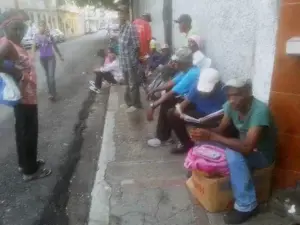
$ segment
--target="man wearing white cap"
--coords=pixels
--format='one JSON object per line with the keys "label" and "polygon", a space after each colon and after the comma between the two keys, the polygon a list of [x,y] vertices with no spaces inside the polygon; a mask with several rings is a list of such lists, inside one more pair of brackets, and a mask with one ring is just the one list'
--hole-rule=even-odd
{"label": "man wearing white cap", "polygon": [[[197,119],[205,116],[220,110],[226,101],[226,96],[222,86],[221,78],[218,71],[211,68],[207,68],[202,71],[198,81],[190,91],[183,102],[178,106],[176,112],[175,110],[169,111],[168,116],[169,123],[170,123],[174,132],[180,141],[181,145],[176,148],[172,149],[171,153],[175,154],[184,153],[188,151],[194,144],[189,135],[186,129],[186,122],[181,118],[183,113],[189,116],[193,117]],[[217,127],[220,118],[216,118],[201,124],[194,124],[195,126],[200,127]]]}
{"label": "man wearing white cap", "polygon": [[[172,60],[176,61],[177,69],[182,72],[173,78],[164,88],[169,92],[162,95],[160,99],[150,104],[150,108],[147,113],[147,120],[153,120],[153,115],[156,108],[160,106],[160,110],[156,132],[156,138],[149,140],[148,143],[151,147],[156,147],[160,146],[162,142],[169,140],[171,133],[171,128],[169,123],[167,117],[168,110],[172,108],[189,92],[195,82],[197,82],[200,73],[200,69],[193,65],[193,58],[191,50],[187,47],[182,47],[176,51],[176,53],[172,56]],[[151,94],[158,90],[163,90],[159,88],[155,90]]]}
{"label": "man wearing white cap", "polygon": [[[275,158],[276,136],[276,127],[269,109],[267,105],[252,96],[252,90],[251,83],[246,80],[237,78],[231,80],[226,83],[225,88],[228,98],[228,100],[224,106],[224,116],[219,126],[215,129],[211,130],[199,129],[199,140],[205,140],[216,141],[229,147],[225,150],[230,172],[230,176],[233,193],[235,199],[234,210],[224,216],[224,220],[226,224],[242,224],[258,213],[258,206],[255,189],[251,175],[252,169],[260,169],[268,167],[274,162]],[[239,138],[229,138],[224,136],[224,131],[232,122],[239,132]]]}

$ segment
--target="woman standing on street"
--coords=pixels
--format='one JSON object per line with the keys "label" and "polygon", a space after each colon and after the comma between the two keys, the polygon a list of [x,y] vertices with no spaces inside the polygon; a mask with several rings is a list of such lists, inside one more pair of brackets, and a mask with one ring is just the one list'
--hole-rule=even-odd
{"label": "woman standing on street", "polygon": [[[25,33],[26,29],[25,21],[29,19],[25,12],[17,10],[9,10],[0,15],[0,28],[5,36],[0,38],[0,61],[7,60],[12,62],[18,65],[20,78],[19,81],[19,86],[22,97],[21,102],[14,108],[15,120],[15,127],[17,151],[18,155],[19,170],[23,175],[24,181],[30,181],[36,179],[43,178],[51,174],[51,170],[43,168],[44,162],[43,160],[37,160],[38,127],[37,89],[36,74],[32,59],[26,50],[20,46],[21,41]],[[1,71],[5,73],[5,69]]]}
{"label": "woman standing on street", "polygon": [[56,95],[55,69],[56,69],[56,59],[55,54],[53,50],[54,48],[55,52],[59,55],[61,61],[63,61],[63,58],[59,50],[53,37],[52,37],[45,21],[44,21],[40,23],[39,33],[37,35],[36,33],[35,42],[32,49],[32,54],[34,55],[36,50],[36,46],[40,47],[39,48],[40,56],[40,61],[45,71],[45,73],[47,81],[48,88],[49,98],[51,101],[55,101],[57,96]]}

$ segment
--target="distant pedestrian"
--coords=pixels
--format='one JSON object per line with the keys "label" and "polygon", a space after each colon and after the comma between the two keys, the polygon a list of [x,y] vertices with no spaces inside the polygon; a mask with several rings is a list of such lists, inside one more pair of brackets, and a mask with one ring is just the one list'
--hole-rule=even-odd
{"label": "distant pedestrian", "polygon": [[120,22],[121,28],[120,26],[119,47],[119,58],[121,69],[122,70],[126,87],[125,97],[125,101],[128,107],[127,112],[130,113],[135,111],[139,108],[141,108],[140,94],[140,90],[139,90],[142,78],[138,75],[139,59],[139,49],[140,45],[139,40],[138,33],[135,26],[129,21],[129,10],[123,9],[119,14]]}
{"label": "distant pedestrian", "polygon": [[15,121],[15,127],[17,150],[18,156],[19,170],[23,175],[23,179],[26,181],[30,181],[36,179],[43,178],[51,174],[51,170],[43,168],[45,162],[42,160],[37,160],[38,127],[37,87],[37,78],[35,68],[32,59],[26,50],[21,47],[21,41],[24,36],[26,29],[25,21],[29,20],[28,16],[25,12],[17,10],[9,10],[0,15],[0,29],[4,31],[5,36],[0,38],[0,60],[9,60],[19,65],[21,78],[19,85],[22,97],[21,103],[14,107]]}
{"label": "distant pedestrian", "polygon": [[52,35],[51,35],[49,30],[45,21],[41,21],[39,29],[39,33],[35,35],[35,43],[33,46],[32,50],[32,54],[34,55],[36,50],[36,46],[40,47],[39,48],[40,57],[40,61],[45,71],[45,73],[47,81],[48,88],[49,98],[51,101],[55,101],[57,96],[56,87],[55,77],[56,63],[56,59],[55,54],[53,50],[54,49],[57,54],[58,54],[61,61],[63,61],[64,60],[61,53],[60,52]]}

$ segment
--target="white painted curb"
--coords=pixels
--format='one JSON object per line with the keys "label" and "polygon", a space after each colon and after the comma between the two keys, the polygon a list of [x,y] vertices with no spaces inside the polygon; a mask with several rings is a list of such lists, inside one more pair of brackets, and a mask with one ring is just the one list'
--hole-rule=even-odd
{"label": "white painted curb", "polygon": [[118,102],[118,93],[113,86],[111,87],[110,92],[104,126],[103,133],[103,138],[98,161],[98,169],[95,177],[93,189],[91,195],[91,204],[88,222],[88,225],[109,225],[110,209],[110,204],[111,188],[105,180],[105,173],[109,162],[114,161],[115,157],[115,144],[113,138],[114,129],[115,125],[115,115],[119,107]]}

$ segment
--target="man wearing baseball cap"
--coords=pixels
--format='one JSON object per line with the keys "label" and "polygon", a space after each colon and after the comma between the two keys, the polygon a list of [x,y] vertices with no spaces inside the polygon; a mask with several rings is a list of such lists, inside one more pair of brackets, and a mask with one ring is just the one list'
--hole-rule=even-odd
{"label": "man wearing baseball cap", "polygon": [[[242,224],[258,213],[258,204],[254,184],[251,175],[251,170],[267,168],[272,165],[275,159],[276,135],[276,127],[269,109],[267,105],[252,96],[252,85],[248,80],[237,78],[228,81],[224,87],[228,98],[228,100],[224,106],[224,116],[219,126],[212,130],[198,129],[199,140],[204,140],[215,141],[227,146],[226,152],[226,156],[230,173],[231,186],[235,200],[234,209],[223,217],[226,224]],[[224,131],[232,122],[239,133],[239,138],[229,138],[224,136]]]}
{"label": "man wearing baseball cap", "polygon": [[[186,128],[186,124],[191,124],[187,122],[182,118],[183,114],[193,117],[197,119],[203,117],[220,110],[226,101],[226,97],[221,80],[221,78],[218,71],[212,68],[207,68],[202,71],[198,81],[193,87],[185,98],[185,100],[176,107],[176,110],[169,111],[168,116],[169,123],[170,123],[174,132],[180,141],[181,145],[171,150],[171,153],[175,154],[186,153],[194,144],[189,135]],[[202,124],[192,124],[193,126],[200,127],[217,127],[220,117],[209,120]]]}
{"label": "man wearing baseball cap", "polygon": [[185,42],[183,45],[184,46],[188,46],[188,38],[192,35],[200,35],[193,29],[192,24],[192,19],[190,15],[186,14],[183,14],[179,16],[177,20],[173,21],[179,25],[179,31],[184,34]]}
{"label": "man wearing baseball cap", "polygon": [[160,105],[160,110],[156,132],[156,138],[149,140],[148,144],[153,147],[157,147],[161,145],[162,142],[169,140],[171,133],[171,128],[169,123],[167,117],[168,110],[172,108],[180,101],[182,101],[183,97],[189,92],[195,82],[197,82],[200,73],[200,69],[193,65],[193,60],[192,51],[187,47],[182,47],[176,51],[176,53],[172,56],[172,60],[176,62],[177,68],[181,72],[177,75],[169,82],[162,88],[158,88],[150,93],[153,94],[158,91],[164,91],[162,90],[169,91],[162,95],[160,99],[150,104],[150,108],[147,113],[148,121],[153,119],[154,110]]}

